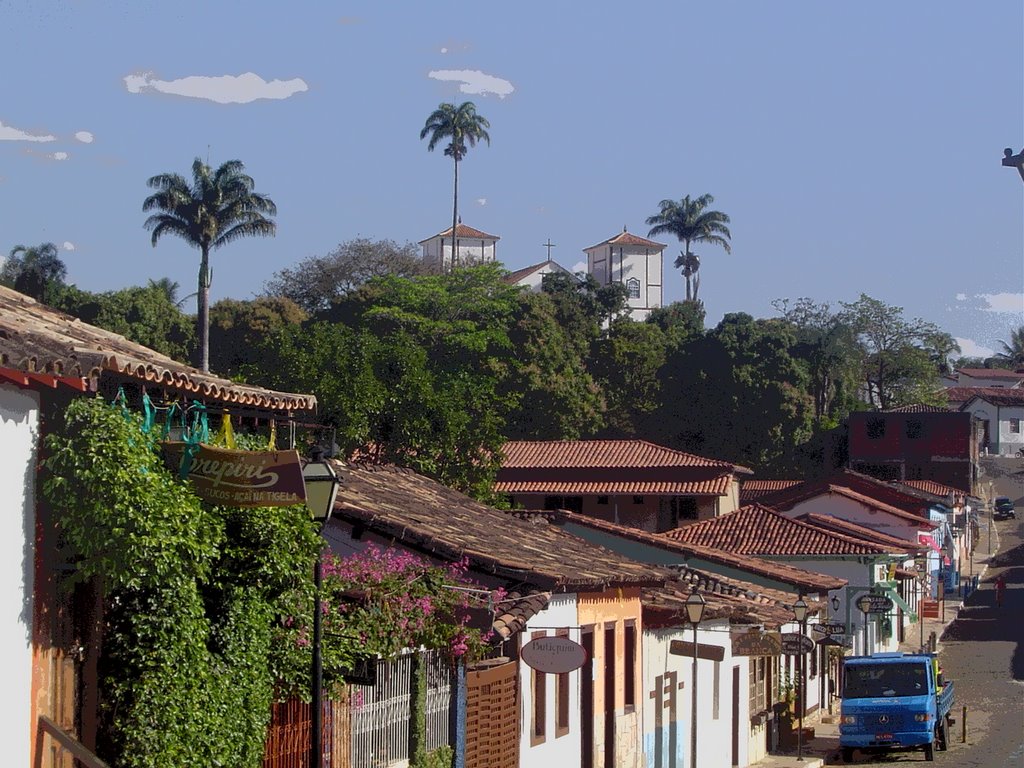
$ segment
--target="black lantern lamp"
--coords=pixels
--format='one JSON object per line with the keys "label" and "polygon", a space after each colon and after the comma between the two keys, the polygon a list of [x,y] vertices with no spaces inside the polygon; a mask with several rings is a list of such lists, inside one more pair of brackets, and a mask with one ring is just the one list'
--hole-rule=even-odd
{"label": "black lantern lamp", "polygon": [[690,766],[697,766],[697,657],[698,641],[697,636],[697,626],[702,620],[706,605],[706,601],[700,593],[694,590],[688,597],[685,602],[687,617],[693,628],[692,694],[691,705],[691,751]]}
{"label": "black lantern lamp", "polygon": [[[318,551],[315,562],[314,579],[313,629],[312,650],[313,655],[311,692],[312,704],[310,759],[310,768],[321,768],[323,763],[322,734],[322,680],[320,595],[322,580],[322,551]],[[330,518],[340,484],[340,478],[332,465],[324,459],[322,450],[314,447],[311,460],[302,469],[306,495],[306,504],[318,525],[318,534],[322,532],[322,527]]]}
{"label": "black lantern lamp", "polygon": [[[805,707],[805,656],[802,645],[798,656],[799,670],[799,694],[797,698],[798,716],[798,753],[797,760],[802,762],[803,715]],[[794,616],[800,626],[801,632],[801,645],[806,634],[806,620],[808,612],[808,606],[801,595],[793,607]]]}

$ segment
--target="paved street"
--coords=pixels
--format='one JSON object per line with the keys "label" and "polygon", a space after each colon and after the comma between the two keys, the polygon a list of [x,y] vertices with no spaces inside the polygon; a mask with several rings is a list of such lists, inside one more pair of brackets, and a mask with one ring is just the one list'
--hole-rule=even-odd
{"label": "paved street", "polygon": [[[1024,768],[1024,519],[1024,469],[1019,462],[1003,463],[1003,468],[988,466],[988,476],[993,479],[992,495],[1007,495],[1016,501],[1018,519],[994,523],[990,540],[987,513],[981,521],[982,531],[973,562],[974,572],[981,575],[979,589],[958,609],[959,602],[947,601],[945,619],[926,620],[923,628],[925,640],[935,631],[943,672],[956,686],[955,724],[948,752],[935,752],[935,763],[967,768]],[[763,768],[791,768],[843,764],[838,754],[838,726],[831,723],[816,723],[816,737],[805,749],[805,761],[797,761],[793,755],[775,755],[758,764]],[[884,765],[925,762],[921,751],[871,757],[858,753],[855,765]],[[996,608],[994,581],[1000,573],[1007,580],[1004,606]],[[920,634],[912,629],[901,649],[914,652],[919,648]],[[967,706],[966,737],[964,741],[963,706]]]}

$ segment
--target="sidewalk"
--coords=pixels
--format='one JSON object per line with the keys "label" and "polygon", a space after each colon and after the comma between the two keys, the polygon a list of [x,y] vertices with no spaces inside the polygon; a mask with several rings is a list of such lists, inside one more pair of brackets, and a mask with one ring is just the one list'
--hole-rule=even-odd
{"label": "sidewalk", "polygon": [[[826,712],[819,712],[805,719],[805,725],[814,728],[814,737],[803,745],[803,760],[798,760],[796,751],[781,752],[769,755],[754,764],[759,768],[819,768],[826,765],[842,765],[839,745],[838,702],[834,714],[830,715]],[[937,651],[941,652],[943,634],[956,618],[965,601],[961,596],[953,594],[947,597],[944,616],[941,610],[938,618],[923,619],[923,627],[916,624],[907,626],[905,638],[898,650],[905,652],[918,652],[921,648],[922,628],[924,644],[928,645],[931,634],[935,634]],[[986,548],[979,548],[974,557],[974,574],[984,578],[990,558]],[[993,548],[998,552],[998,544]]]}
{"label": "sidewalk", "polygon": [[771,754],[754,764],[759,768],[819,768],[824,765],[829,765],[841,763],[839,756],[839,743],[838,714],[816,713],[804,719],[805,727],[813,727],[815,736],[802,746],[803,760],[798,760],[797,750]]}

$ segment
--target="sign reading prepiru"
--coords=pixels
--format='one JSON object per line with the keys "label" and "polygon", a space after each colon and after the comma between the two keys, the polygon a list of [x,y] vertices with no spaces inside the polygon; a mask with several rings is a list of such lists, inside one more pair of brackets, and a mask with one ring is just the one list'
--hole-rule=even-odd
{"label": "sign reading prepiru", "polygon": [[[297,450],[261,451],[246,451],[217,448],[206,445],[200,445],[189,466],[188,476],[198,496],[210,503],[236,507],[287,506],[305,502],[305,489],[299,456]],[[164,442],[163,446],[165,459],[170,467],[176,471],[180,467],[186,444],[182,442]]]}

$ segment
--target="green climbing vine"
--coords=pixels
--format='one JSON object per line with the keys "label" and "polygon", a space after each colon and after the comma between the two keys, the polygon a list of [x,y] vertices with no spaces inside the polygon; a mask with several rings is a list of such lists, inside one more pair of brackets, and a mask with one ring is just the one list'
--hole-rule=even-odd
{"label": "green climbing vine", "polygon": [[96,580],[104,595],[105,624],[100,670],[101,716],[100,755],[119,768],[162,768],[166,766],[261,766],[270,705],[282,671],[298,667],[282,660],[271,639],[284,600],[293,605],[297,595],[311,601],[310,575],[319,542],[304,506],[242,510],[207,506],[161,462],[152,430],[144,432],[142,418],[96,398],[73,401],[66,411],[64,428],[47,435],[45,494],[59,522],[64,557],[76,567],[69,581]]}
{"label": "green climbing vine", "polygon": [[[272,699],[297,694],[308,698],[313,597],[312,570],[323,544],[305,506],[250,509],[212,506],[200,501],[187,482],[165,466],[159,450],[160,429],[120,404],[85,398],[71,402],[60,425],[45,438],[48,454],[43,491],[58,520],[63,558],[74,567],[66,585],[91,580],[104,596],[104,630],[100,669],[100,756],[117,768],[157,768],[187,766],[261,767]],[[436,648],[472,659],[486,652],[489,635],[470,626],[470,608],[503,598],[502,590],[490,594],[467,579],[465,561],[441,568],[409,553],[371,547],[349,558],[325,557],[323,590],[317,607],[323,615],[324,683],[329,690],[363,657],[389,657],[408,647]],[[239,447],[264,448],[267,441],[239,436]]]}

